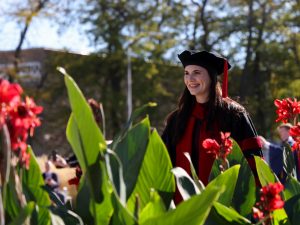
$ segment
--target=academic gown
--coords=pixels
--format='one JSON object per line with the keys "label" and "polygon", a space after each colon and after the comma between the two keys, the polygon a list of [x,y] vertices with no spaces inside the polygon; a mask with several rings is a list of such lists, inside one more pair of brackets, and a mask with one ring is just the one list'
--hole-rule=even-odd
{"label": "academic gown", "polygon": [[256,179],[256,183],[259,185],[256,168],[255,169],[254,155],[262,157],[261,143],[257,136],[257,133],[249,116],[246,112],[242,112],[234,113],[230,110],[223,110],[216,114],[216,119],[208,128],[208,104],[196,103],[193,109],[190,117],[187,123],[183,136],[175,146],[172,142],[172,137],[175,129],[177,118],[177,113],[175,112],[170,119],[163,132],[162,138],[168,150],[173,166],[181,167],[190,173],[190,168],[189,163],[183,153],[187,152],[191,155],[192,161],[196,169],[199,178],[206,186],[208,183],[208,179],[215,159],[213,155],[204,150],[202,143],[206,138],[217,139],[215,140],[220,141],[220,131],[225,132],[230,132],[232,137],[239,145],[251,168]]}

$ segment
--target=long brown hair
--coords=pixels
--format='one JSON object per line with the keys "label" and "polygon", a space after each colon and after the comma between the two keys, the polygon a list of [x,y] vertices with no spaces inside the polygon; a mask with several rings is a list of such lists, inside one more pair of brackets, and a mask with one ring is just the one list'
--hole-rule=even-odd
{"label": "long brown hair", "polygon": [[[237,114],[246,111],[241,105],[229,98],[222,98],[222,93],[219,81],[218,83],[216,72],[213,70],[207,69],[209,75],[211,80],[211,83],[209,91],[208,112],[207,125],[207,129],[209,129],[214,120],[215,120],[216,116],[222,114],[223,112],[230,111]],[[195,96],[191,95],[186,86],[185,88],[181,96],[180,96],[177,109],[168,115],[167,119],[167,123],[170,123],[173,118],[176,117],[175,129],[171,140],[173,144],[177,144],[183,135],[190,116],[194,106],[196,104],[196,100]]]}

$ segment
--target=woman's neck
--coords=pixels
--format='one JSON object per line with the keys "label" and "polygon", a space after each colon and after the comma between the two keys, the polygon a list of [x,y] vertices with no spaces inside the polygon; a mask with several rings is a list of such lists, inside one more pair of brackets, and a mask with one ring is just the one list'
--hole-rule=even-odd
{"label": "woman's neck", "polygon": [[195,96],[197,104],[198,103],[205,103],[209,101],[209,96],[208,95],[206,96]]}

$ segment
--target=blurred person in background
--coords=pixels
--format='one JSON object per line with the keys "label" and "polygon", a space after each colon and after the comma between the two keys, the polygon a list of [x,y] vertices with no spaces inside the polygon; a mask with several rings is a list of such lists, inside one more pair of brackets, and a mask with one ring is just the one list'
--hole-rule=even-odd
{"label": "blurred person in background", "polygon": [[[261,141],[263,145],[263,153],[265,160],[270,166],[274,173],[276,174],[280,181],[284,183],[286,178],[286,174],[284,170],[283,163],[284,158],[283,156],[284,144],[289,144],[287,145],[293,146],[294,142],[293,138],[290,136],[289,132],[293,124],[287,123],[286,124],[282,124],[277,127],[277,131],[281,141],[279,144],[266,140],[263,136],[259,136]],[[294,150],[293,155],[294,157],[297,174],[297,179],[299,180],[299,172],[298,158]]]}

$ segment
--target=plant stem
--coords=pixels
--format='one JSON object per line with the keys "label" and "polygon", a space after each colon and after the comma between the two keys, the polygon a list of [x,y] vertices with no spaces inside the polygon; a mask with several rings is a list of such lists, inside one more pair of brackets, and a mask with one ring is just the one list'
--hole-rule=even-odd
{"label": "plant stem", "polygon": [[270,217],[270,213],[269,215],[265,217],[257,223],[254,225],[260,225],[260,224],[264,225],[268,225],[269,224],[265,224],[263,223],[267,221],[267,220],[271,221],[268,219],[272,218]]}

